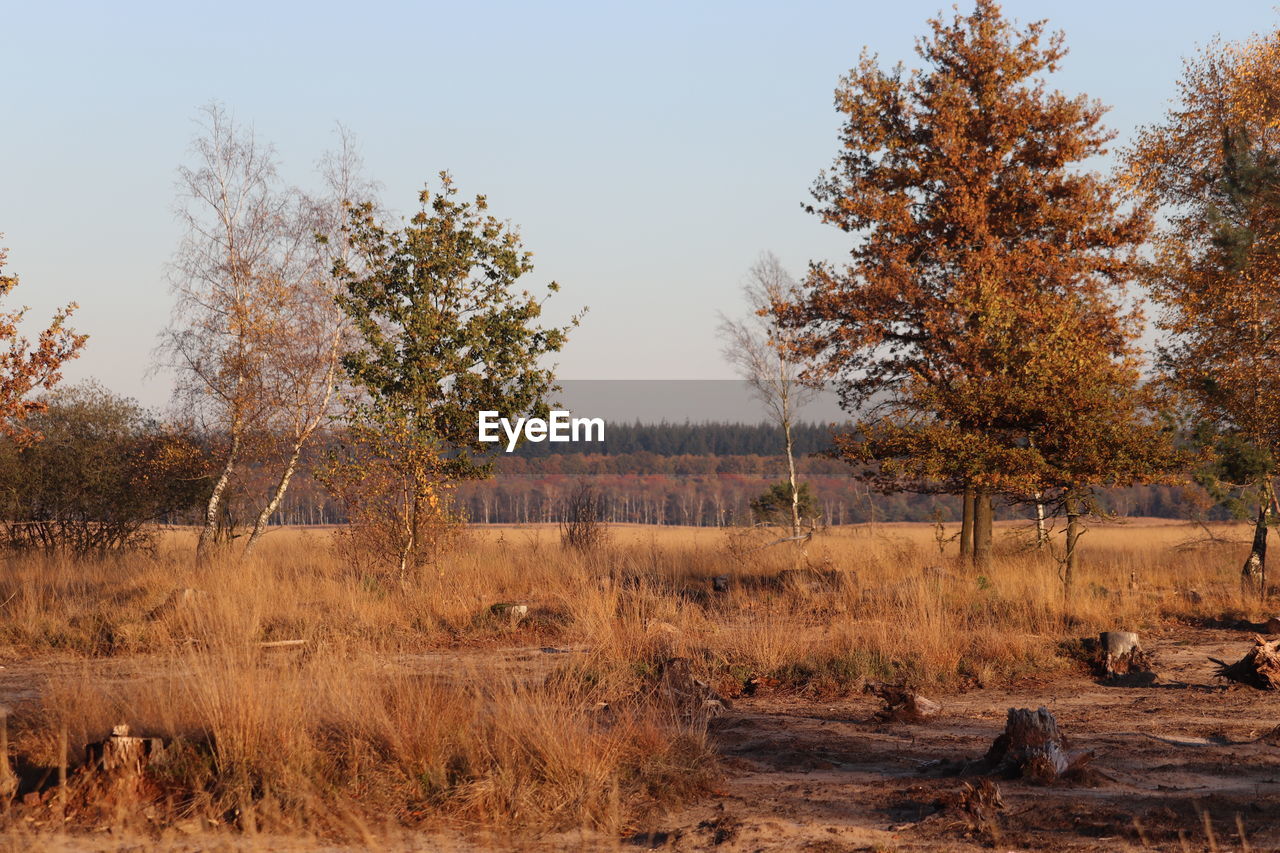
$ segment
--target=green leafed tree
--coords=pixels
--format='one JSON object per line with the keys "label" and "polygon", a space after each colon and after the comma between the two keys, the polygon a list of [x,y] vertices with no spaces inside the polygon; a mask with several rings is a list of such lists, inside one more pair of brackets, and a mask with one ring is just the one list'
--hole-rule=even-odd
{"label": "green leafed tree", "polygon": [[[487,199],[461,200],[448,173],[440,173],[440,191],[423,190],[420,209],[402,229],[380,222],[371,205],[352,207],[350,221],[351,260],[340,260],[335,272],[344,285],[339,301],[357,334],[359,345],[344,356],[343,365],[354,390],[348,453],[328,474],[350,507],[356,526],[374,526],[393,539],[387,556],[402,578],[429,556],[432,531],[447,517],[449,483],[488,476],[493,445],[479,442],[476,417],[481,410],[495,410],[509,418],[546,414],[546,396],[555,389],[554,374],[543,358],[561,350],[577,317],[564,327],[539,325],[544,299],[518,286],[534,265],[515,228],[488,213]],[[547,287],[547,296],[559,288],[553,281]]]}
{"label": "green leafed tree", "polygon": [[794,518],[811,519],[818,515],[817,503],[807,483],[801,483],[793,489],[790,479],[773,484],[766,492],[749,501],[753,519],[758,523],[791,526]]}

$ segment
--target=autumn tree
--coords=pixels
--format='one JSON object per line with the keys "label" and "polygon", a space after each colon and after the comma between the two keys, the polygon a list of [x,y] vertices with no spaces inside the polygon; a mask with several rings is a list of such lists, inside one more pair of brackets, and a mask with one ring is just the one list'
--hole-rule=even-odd
{"label": "autumn tree", "polygon": [[219,536],[219,522],[230,489],[247,460],[274,458],[281,472],[257,512],[245,552],[257,542],[288,487],[304,445],[329,415],[345,327],[330,273],[333,262],[346,253],[339,214],[352,192],[365,189],[353,176],[355,157],[348,144],[324,173],[328,195],[312,198],[280,181],[274,150],[240,125],[218,105],[205,107],[202,133],[193,143],[196,165],[180,169],[179,215],[187,230],[169,268],[175,301],[171,322],[161,337],[160,358],[176,372],[176,397],[191,411],[200,413],[225,442],[207,502],[197,548],[198,559],[206,558]]}
{"label": "autumn tree", "polygon": [[[794,301],[800,294],[798,284],[772,252],[765,252],[752,266],[743,287],[749,313],[747,319],[735,320],[722,316],[719,329],[725,358],[735,367],[755,396],[764,406],[783,435],[788,478],[789,525],[792,539],[802,539],[802,497],[796,474],[793,431],[798,412],[817,395],[818,386],[803,376],[806,365],[797,355],[793,343],[794,332],[778,323],[771,310],[772,305]],[[776,513],[770,512],[770,519],[776,518]]]}
{"label": "autumn tree", "polygon": [[1219,436],[1215,442],[1224,453],[1218,471],[1234,473],[1255,499],[1255,536],[1242,570],[1245,582],[1264,591],[1267,536],[1276,498],[1273,482],[1280,453],[1280,376],[1275,368],[1280,357],[1280,101],[1274,83],[1280,75],[1280,31],[1232,45],[1214,42],[1185,64],[1178,100],[1160,123],[1143,129],[1126,155],[1130,178],[1167,214],[1155,239],[1154,261],[1145,269],[1147,285],[1163,311],[1158,323],[1167,336],[1157,355],[1167,385],[1188,408],[1197,425]]}
{"label": "autumn tree", "polygon": [[[1085,437],[1090,423],[1068,411],[1101,377],[1113,383],[1101,408],[1132,424],[1143,418],[1112,403],[1130,398],[1139,316],[1120,307],[1124,287],[1149,228],[1149,212],[1139,205],[1123,210],[1115,181],[1084,168],[1084,161],[1102,154],[1112,135],[1101,123],[1105,108],[1096,101],[1049,90],[1044,79],[1066,55],[1062,34],[1046,34],[1044,21],[1016,28],[991,0],[979,0],[971,13],[929,22],[931,33],[917,44],[921,69],[884,69],[867,53],[836,90],[836,107],[844,116],[840,154],[814,185],[811,212],[856,238],[847,265],[812,264],[802,299],[775,305],[780,322],[799,331],[796,348],[835,376],[845,406],[860,419],[840,445],[848,459],[874,462],[883,488],[923,488],[964,493],[973,515],[964,525],[977,564],[989,560],[993,494],[1018,494],[1044,470],[1047,435]],[[1100,480],[1079,468],[1080,486]],[[1051,415],[1061,422],[1035,422]]]}
{"label": "autumn tree", "polygon": [[332,270],[340,263],[347,269],[357,268],[346,227],[348,209],[356,203],[371,203],[377,188],[363,177],[362,161],[347,130],[339,128],[341,148],[324,156],[319,167],[325,191],[316,197],[299,193],[291,229],[314,241],[306,245],[289,290],[283,314],[272,326],[264,390],[269,408],[270,441],[277,449],[278,478],[258,512],[243,552],[248,555],[266,530],[270,518],[277,511],[298,468],[303,451],[316,434],[335,414],[336,394],[341,377],[341,358],[349,343],[350,327],[338,302],[342,294]]}
{"label": "autumn tree", "polygon": [[357,205],[350,210],[351,260],[340,259],[334,271],[345,288],[339,300],[357,335],[357,346],[343,357],[344,370],[357,395],[349,419],[351,444],[346,463],[331,470],[329,479],[347,499],[357,533],[362,525],[373,525],[389,533],[390,563],[403,581],[431,555],[431,536],[448,514],[448,490],[451,483],[488,475],[492,446],[480,442],[476,419],[481,410],[495,410],[508,418],[544,414],[547,395],[555,388],[553,372],[540,361],[563,347],[570,327],[539,326],[544,300],[516,287],[534,266],[515,229],[490,214],[485,196],[462,201],[448,173],[441,173],[439,191],[422,190],[419,210],[402,229],[381,222],[371,204]]}
{"label": "autumn tree", "polygon": [[200,502],[206,487],[203,452],[183,424],[166,423],[144,411],[135,401],[120,397],[91,382],[60,388],[38,399],[43,409],[30,415],[27,425],[41,436],[39,442],[0,436],[0,541],[9,547],[54,550],[83,554],[150,546],[155,538],[154,522],[186,511]]}
{"label": "autumn tree", "polygon": [[[60,381],[63,364],[78,355],[88,337],[69,328],[66,323],[77,306],[72,303],[55,313],[50,324],[38,336],[34,344],[20,333],[20,326],[26,314],[25,308],[0,312],[0,431],[11,438],[30,439],[39,437],[26,423],[29,416],[46,408],[43,400],[30,397],[33,391],[51,389]],[[9,296],[19,284],[18,276],[4,273],[8,251],[0,247],[0,299]]]}

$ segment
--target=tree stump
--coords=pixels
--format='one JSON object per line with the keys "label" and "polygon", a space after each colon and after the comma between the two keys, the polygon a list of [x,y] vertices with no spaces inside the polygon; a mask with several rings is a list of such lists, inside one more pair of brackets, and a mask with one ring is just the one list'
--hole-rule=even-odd
{"label": "tree stump", "polygon": [[1054,717],[1045,707],[1034,710],[1009,708],[1005,731],[995,741],[985,757],[986,762],[993,772],[1002,774],[1009,778],[1027,777],[1040,781],[1050,781],[1063,775],[1069,767],[1064,738],[1059,731]]}
{"label": "tree stump", "polygon": [[1268,641],[1259,635],[1254,635],[1254,648],[1233,665],[1214,658],[1209,659],[1218,666],[1215,675],[1236,682],[1264,690],[1273,690],[1280,689],[1280,639]]}
{"label": "tree stump", "polygon": [[137,774],[164,750],[164,744],[161,738],[132,736],[128,725],[122,724],[114,727],[112,734],[109,738],[85,745],[86,764],[92,768],[110,774]]}
{"label": "tree stump", "polygon": [[1147,674],[1153,675],[1150,658],[1141,647],[1138,634],[1126,631],[1107,631],[1099,634],[1099,646],[1102,656],[1102,675],[1109,678],[1132,675]]}
{"label": "tree stump", "polygon": [[505,616],[514,625],[519,623],[529,615],[530,608],[527,604],[508,602],[500,602],[490,605],[489,612],[496,616]]}
{"label": "tree stump", "polygon": [[869,683],[865,689],[885,702],[885,708],[875,713],[875,718],[883,722],[901,722],[918,723],[939,713],[941,706],[936,702],[919,695],[914,691],[905,687],[880,683]]}

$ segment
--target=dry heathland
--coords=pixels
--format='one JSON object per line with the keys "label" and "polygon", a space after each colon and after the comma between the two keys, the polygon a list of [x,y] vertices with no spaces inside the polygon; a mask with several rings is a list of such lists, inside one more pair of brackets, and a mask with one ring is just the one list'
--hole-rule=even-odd
{"label": "dry heathland", "polygon": [[[471,532],[429,573],[407,584],[353,573],[332,554],[329,531],[274,532],[251,561],[192,569],[188,536],[175,533],[153,554],[84,562],[32,557],[8,558],[0,585],[0,701],[7,706],[12,795],[0,818],[9,847],[214,849],[377,846],[427,849],[484,847],[734,849],[963,849],[991,844],[1037,849],[1269,849],[1280,843],[1280,755],[1272,731],[1280,719],[1272,693],[1215,682],[1210,656],[1236,661],[1251,645],[1249,624],[1273,615],[1238,589],[1244,530],[1135,523],[1095,529],[1085,538],[1085,567],[1071,599],[1064,599],[1054,555],[1028,548],[1014,528],[997,529],[1002,549],[981,575],[942,550],[928,525],[841,528],[815,537],[803,559],[750,533],[678,528],[614,528],[608,542],[586,553],[562,548],[554,528],[496,528]],[[971,767],[1002,729],[1008,706],[1053,710],[1083,771],[1046,787],[1025,780],[988,782]],[[1102,683],[1089,669],[1086,639],[1111,628],[1136,631],[1154,657],[1155,680]],[[122,724],[165,745],[140,774],[97,771],[85,748]],[[903,686],[941,704],[923,720],[893,719],[866,686]]]}

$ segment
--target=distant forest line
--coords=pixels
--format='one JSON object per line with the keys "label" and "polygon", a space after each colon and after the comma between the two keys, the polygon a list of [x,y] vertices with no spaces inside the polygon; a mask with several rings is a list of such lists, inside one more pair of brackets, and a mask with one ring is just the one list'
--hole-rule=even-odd
{"label": "distant forest line", "polygon": [[[569,455],[599,455],[614,456],[650,453],[659,456],[781,456],[784,452],[783,436],[776,425],[715,422],[670,422],[646,423],[634,421],[629,423],[606,423],[604,442],[525,442],[509,455],[527,459]],[[793,425],[792,432],[796,455],[801,456],[824,452],[832,448],[832,428],[847,429],[848,424],[834,425],[802,422]]]}
{"label": "distant forest line", "polygon": [[[461,483],[452,489],[456,507],[474,524],[553,523],[560,520],[567,497],[581,483],[589,483],[602,497],[606,520],[613,522],[669,525],[730,526],[752,522],[749,502],[786,475],[779,430],[767,425],[731,423],[608,424],[605,443],[524,444],[511,454],[496,453],[495,478]],[[821,454],[831,446],[830,426],[801,423],[795,431],[800,479],[810,486],[825,525],[875,522],[959,522],[959,496],[906,493],[881,494],[867,485],[845,461]],[[1102,491],[1100,506],[1121,516],[1189,518],[1197,511],[1196,487],[1152,485]],[[333,524],[347,520],[342,507],[304,470],[271,520],[273,524]],[[1030,517],[1030,507],[1000,506],[996,514],[1005,520]],[[327,451],[322,441],[311,454],[313,468]]]}

